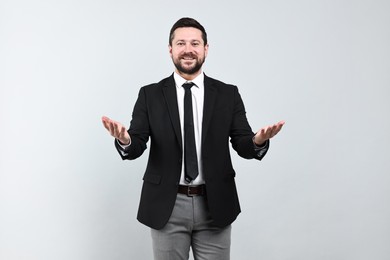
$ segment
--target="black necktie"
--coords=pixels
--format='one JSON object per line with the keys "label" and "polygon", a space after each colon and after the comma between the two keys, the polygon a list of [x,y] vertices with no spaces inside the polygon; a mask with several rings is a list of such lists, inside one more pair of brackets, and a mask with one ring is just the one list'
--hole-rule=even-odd
{"label": "black necktie", "polygon": [[187,82],[182,85],[185,90],[184,101],[184,159],[185,177],[185,181],[189,183],[193,180],[198,176],[198,167],[196,147],[195,142],[194,129],[193,116],[191,87],[195,84],[191,82]]}

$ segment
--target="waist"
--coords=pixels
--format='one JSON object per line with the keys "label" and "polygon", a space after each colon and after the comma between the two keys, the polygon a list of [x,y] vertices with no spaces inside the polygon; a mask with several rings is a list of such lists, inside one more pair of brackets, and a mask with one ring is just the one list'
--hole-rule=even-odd
{"label": "waist", "polygon": [[201,184],[203,185],[191,186],[183,185],[179,185],[178,189],[178,193],[183,194],[184,194],[190,197],[195,196],[206,196],[206,189],[205,184]]}

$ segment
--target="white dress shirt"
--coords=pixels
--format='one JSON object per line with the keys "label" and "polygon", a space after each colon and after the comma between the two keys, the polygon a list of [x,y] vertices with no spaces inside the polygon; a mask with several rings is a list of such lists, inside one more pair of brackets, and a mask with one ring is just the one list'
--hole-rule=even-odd
{"label": "white dress shirt", "polygon": [[[204,75],[202,71],[196,78],[191,81],[195,84],[191,89],[192,97],[193,115],[194,123],[194,127],[195,143],[196,147],[198,164],[199,174],[190,184],[186,183],[184,177],[184,160],[183,160],[180,182],[180,184],[185,185],[199,185],[205,183],[203,175],[202,163],[201,158],[201,148],[202,126],[203,114],[204,92]],[[188,81],[183,78],[175,72],[174,74],[174,78],[176,85],[177,99],[180,121],[182,137],[182,142],[184,145],[184,97],[185,91],[182,85]],[[184,159],[184,146],[183,148],[182,155]]]}

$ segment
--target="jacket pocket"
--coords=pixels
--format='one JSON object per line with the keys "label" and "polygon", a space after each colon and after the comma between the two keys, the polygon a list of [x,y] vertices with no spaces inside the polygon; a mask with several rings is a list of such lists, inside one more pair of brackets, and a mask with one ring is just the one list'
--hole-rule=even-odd
{"label": "jacket pocket", "polygon": [[146,173],[143,178],[144,181],[154,184],[160,184],[161,180],[161,176],[159,175],[154,174],[150,174]]}

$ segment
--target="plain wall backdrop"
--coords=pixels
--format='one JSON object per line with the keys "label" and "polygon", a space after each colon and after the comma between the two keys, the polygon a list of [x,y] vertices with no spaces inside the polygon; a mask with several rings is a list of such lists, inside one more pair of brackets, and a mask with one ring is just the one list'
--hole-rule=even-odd
{"label": "plain wall backdrop", "polygon": [[218,1],[146,1],[102,0],[54,1],[0,0],[0,260],[101,260],[152,259],[150,230],[135,220],[148,151],[136,161],[122,161],[114,148],[113,141],[101,124],[101,116],[106,115],[128,125],[140,86],[159,81],[173,72],[173,66],[168,53],[168,33],[174,22],[184,16],[194,17],[204,25],[209,35],[210,49],[204,68],[205,74],[239,87],[253,131],[280,120],[286,120],[285,128],[272,142],[268,155],[260,162],[241,159],[232,151],[242,212],[233,226],[231,259],[297,260],[388,260],[390,256],[390,138],[390,1],[378,0]]}

